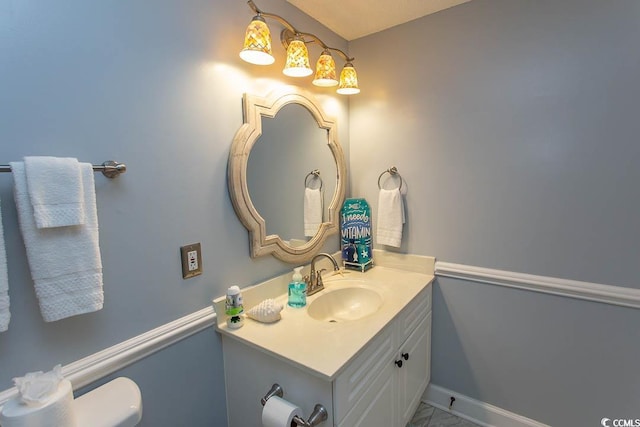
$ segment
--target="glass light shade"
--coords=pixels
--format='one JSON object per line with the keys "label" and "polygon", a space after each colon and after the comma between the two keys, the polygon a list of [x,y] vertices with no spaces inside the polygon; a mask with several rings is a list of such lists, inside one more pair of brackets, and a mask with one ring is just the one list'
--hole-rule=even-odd
{"label": "glass light shade", "polygon": [[271,65],[275,60],[272,55],[270,31],[263,18],[259,16],[255,16],[247,28],[245,36],[244,47],[239,55],[244,61],[258,65]]}
{"label": "glass light shade", "polygon": [[314,71],[310,68],[307,48],[303,40],[296,38],[289,43],[287,50],[287,55],[286,64],[283,70],[283,73],[288,76],[295,77],[305,77],[311,75]]}
{"label": "glass light shade", "polygon": [[329,51],[325,49],[318,60],[316,66],[316,72],[315,77],[312,83],[317,86],[325,87],[329,87],[338,85],[338,81],[336,77],[336,70],[335,63]]}
{"label": "glass light shade", "polygon": [[339,87],[336,92],[343,95],[349,95],[361,93],[358,87],[358,83],[357,76],[355,69],[351,63],[346,63],[341,73],[340,78]]}

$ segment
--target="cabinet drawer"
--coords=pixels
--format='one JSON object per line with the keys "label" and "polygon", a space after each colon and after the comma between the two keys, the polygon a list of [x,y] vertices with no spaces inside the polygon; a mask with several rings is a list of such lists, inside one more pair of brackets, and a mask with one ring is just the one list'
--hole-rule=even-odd
{"label": "cabinet drawer", "polygon": [[396,348],[403,344],[416,327],[426,318],[432,307],[432,286],[429,285],[413,299],[400,314],[395,322],[396,334]]}
{"label": "cabinet drawer", "polygon": [[335,379],[333,387],[334,419],[334,424],[339,424],[342,420],[384,369],[388,365],[392,362],[397,348],[394,344],[393,327],[386,327],[381,333],[370,342],[360,355],[350,362],[346,369]]}

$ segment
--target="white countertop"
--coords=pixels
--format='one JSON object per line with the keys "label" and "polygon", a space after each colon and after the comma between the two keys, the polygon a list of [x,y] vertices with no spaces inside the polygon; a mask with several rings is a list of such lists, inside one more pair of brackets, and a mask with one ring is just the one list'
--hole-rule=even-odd
{"label": "white countertop", "polygon": [[[238,329],[229,329],[223,321],[217,322],[217,330],[226,336],[239,340],[264,352],[287,362],[323,379],[332,381],[369,341],[375,337],[390,321],[394,319],[407,304],[434,280],[433,274],[420,273],[376,265],[366,272],[348,270],[344,276],[337,274],[327,276],[324,280],[325,289],[307,298],[307,306],[302,308],[293,308],[288,306],[286,293],[274,298],[284,305],[281,321],[271,324],[265,324],[246,318],[244,326]],[[345,287],[345,283],[361,280],[365,282],[360,284],[377,291],[382,297],[383,303],[377,312],[361,319],[333,323],[313,319],[307,313],[307,307],[316,299],[328,291]]]}

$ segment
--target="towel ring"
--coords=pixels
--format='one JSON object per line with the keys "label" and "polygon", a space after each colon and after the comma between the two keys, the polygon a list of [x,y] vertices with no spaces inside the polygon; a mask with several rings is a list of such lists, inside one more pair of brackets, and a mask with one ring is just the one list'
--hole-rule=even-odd
{"label": "towel ring", "polygon": [[307,186],[308,182],[308,178],[311,177],[319,180],[320,181],[320,185],[319,189],[322,190],[323,184],[323,182],[320,176],[320,171],[317,169],[315,169],[305,176],[304,184],[305,188],[309,188]]}
{"label": "towel ring", "polygon": [[399,190],[401,190],[403,182],[403,180],[396,167],[392,165],[392,167],[382,172],[379,176],[378,181],[378,185],[379,189],[382,189],[381,184],[381,178],[385,175],[383,174],[388,173],[392,176],[396,176],[400,179],[400,183],[398,189]]}

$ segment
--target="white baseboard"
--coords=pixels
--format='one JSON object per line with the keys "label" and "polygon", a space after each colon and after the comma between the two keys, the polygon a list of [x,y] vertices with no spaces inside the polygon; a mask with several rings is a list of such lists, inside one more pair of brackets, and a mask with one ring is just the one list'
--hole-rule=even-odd
{"label": "white baseboard", "polygon": [[[423,396],[422,400],[427,403],[435,407],[484,427],[550,427],[547,425],[536,421],[469,397],[437,385],[430,384]],[[451,410],[449,410],[450,400],[451,396],[456,397]]]}
{"label": "white baseboard", "polygon": [[[63,375],[72,383],[74,390],[87,385],[103,377],[119,370],[174,343],[186,338],[204,329],[214,325],[215,319],[215,313],[212,307],[207,307],[118,344],[62,367]],[[0,392],[0,407],[17,394],[17,389],[14,387]]]}
{"label": "white baseboard", "polygon": [[544,276],[540,276],[507,271],[437,261],[435,272],[436,276],[447,277],[520,289],[591,301],[633,308],[640,308],[640,289],[578,281]]}

